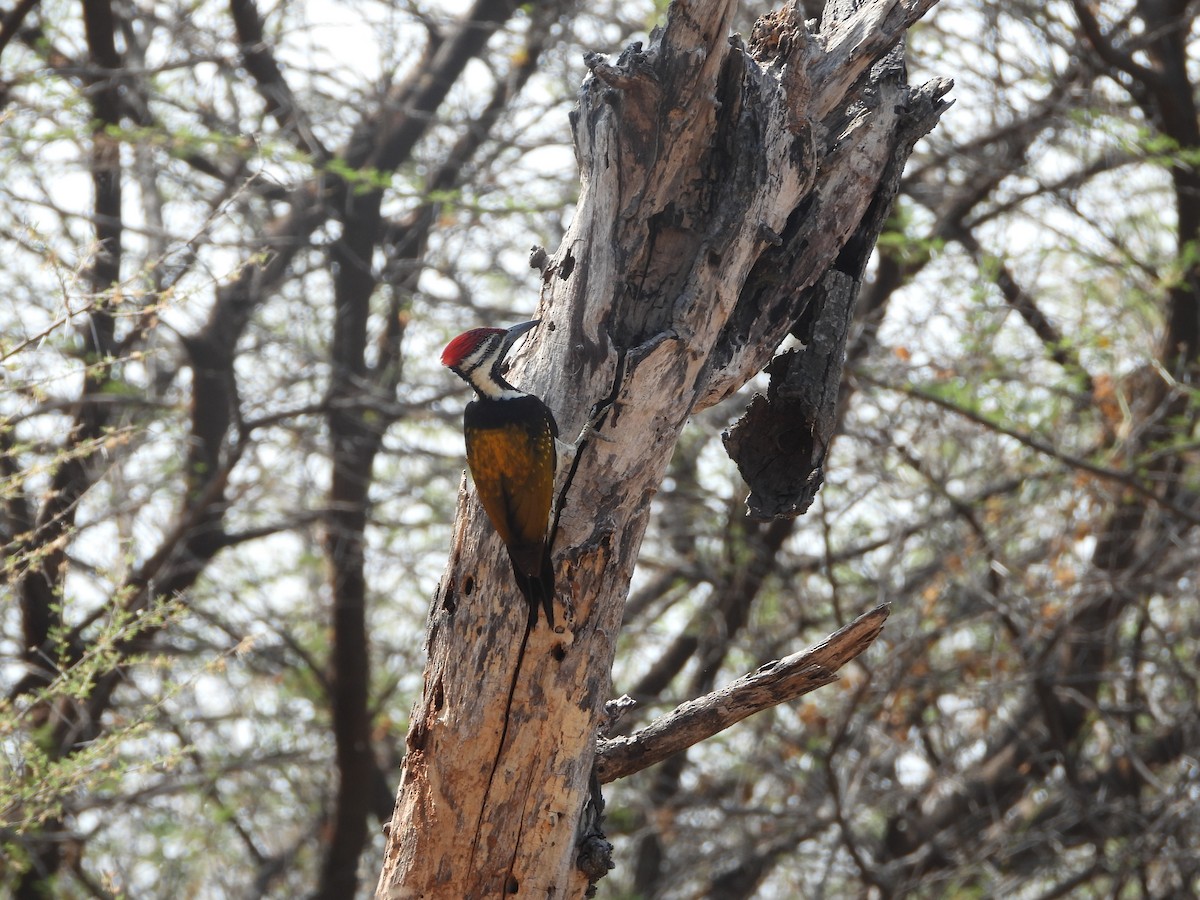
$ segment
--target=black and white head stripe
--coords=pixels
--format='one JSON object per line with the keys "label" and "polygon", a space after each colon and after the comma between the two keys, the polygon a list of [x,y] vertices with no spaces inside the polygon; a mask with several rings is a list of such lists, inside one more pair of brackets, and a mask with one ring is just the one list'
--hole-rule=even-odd
{"label": "black and white head stripe", "polygon": [[505,399],[526,396],[523,392],[516,390],[500,376],[499,367],[508,351],[521,336],[538,324],[536,319],[507,329],[489,328],[477,328],[460,335],[451,341],[442,352],[441,361],[467,381],[482,396],[494,399]]}

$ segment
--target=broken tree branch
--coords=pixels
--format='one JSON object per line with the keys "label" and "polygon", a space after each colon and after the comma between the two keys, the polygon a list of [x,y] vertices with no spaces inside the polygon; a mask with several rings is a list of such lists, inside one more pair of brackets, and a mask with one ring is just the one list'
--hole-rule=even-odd
{"label": "broken tree branch", "polygon": [[768,663],[756,670],[705,696],[687,702],[633,734],[599,742],[596,758],[596,772],[601,783],[608,783],[642,770],[700,742],[763,710],[794,699],[837,680],[837,671],[868,648],[880,633],[889,614],[889,605],[881,605],[859,617],[814,647]]}

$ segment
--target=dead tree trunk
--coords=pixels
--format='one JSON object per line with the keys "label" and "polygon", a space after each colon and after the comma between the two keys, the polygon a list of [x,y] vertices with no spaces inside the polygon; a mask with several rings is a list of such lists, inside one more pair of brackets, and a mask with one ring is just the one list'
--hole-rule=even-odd
{"label": "dead tree trunk", "polygon": [[[579,822],[586,802],[622,610],[653,498],[687,417],[731,395],[767,364],[789,332],[807,339],[809,349],[772,366],[772,393],[729,441],[764,514],[797,514],[818,486],[853,298],[912,144],[937,123],[950,82],[938,81],[912,90],[905,82],[901,38],[937,0],[830,1],[820,26],[807,27],[793,5],[759,21],[747,45],[728,36],[734,0],[675,0],[648,47],[630,46],[615,64],[591,55],[573,124],[583,183],[578,212],[561,246],[545,266],[538,332],[508,377],[546,399],[568,438],[594,417],[597,431],[559,471],[560,512],[554,550],[561,612],[556,632],[541,625],[523,642],[526,613],[501,545],[469,490],[461,498],[451,557],[431,614],[424,691],[414,710],[378,898],[583,897],[589,879],[576,865]],[[854,633],[863,647],[883,623],[877,614]],[[781,689],[771,703],[797,695]]]}

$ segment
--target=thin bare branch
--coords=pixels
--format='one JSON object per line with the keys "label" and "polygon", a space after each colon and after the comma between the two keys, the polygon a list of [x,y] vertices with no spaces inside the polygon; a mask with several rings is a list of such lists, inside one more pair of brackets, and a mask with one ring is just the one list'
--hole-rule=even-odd
{"label": "thin bare branch", "polygon": [[866,650],[881,632],[890,610],[889,605],[881,605],[859,617],[814,647],[769,663],[716,691],[681,705],[672,712],[631,735],[602,741],[597,749],[596,770],[601,783],[608,783],[642,770],[716,734],[756,713],[803,695],[838,680],[837,671]]}
{"label": "thin bare branch", "polygon": [[1169,510],[1191,525],[1200,525],[1200,514],[1163,495],[1154,485],[1138,477],[1136,473],[1108,468],[1057,448],[1042,439],[995,421],[981,414],[914,386],[885,383],[862,372],[855,372],[855,376],[868,383],[915,397],[957,414],[976,424],[1013,439],[1031,449],[1103,480],[1118,483],[1129,488],[1137,494]]}

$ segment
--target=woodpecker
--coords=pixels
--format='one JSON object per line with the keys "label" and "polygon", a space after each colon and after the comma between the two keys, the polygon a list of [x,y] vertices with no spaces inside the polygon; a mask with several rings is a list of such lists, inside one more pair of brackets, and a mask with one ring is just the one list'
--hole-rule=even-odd
{"label": "woodpecker", "polygon": [[466,381],[476,391],[476,398],[465,406],[464,433],[468,466],[485,511],[507,549],[519,588],[529,605],[529,628],[537,624],[539,602],[545,611],[548,625],[553,626],[554,575],[550,555],[548,529],[553,497],[558,429],[551,411],[540,398],[512,387],[500,373],[506,354],[519,338],[540,323],[540,319],[505,328],[475,328],[456,337],[443,350],[441,362]]}

